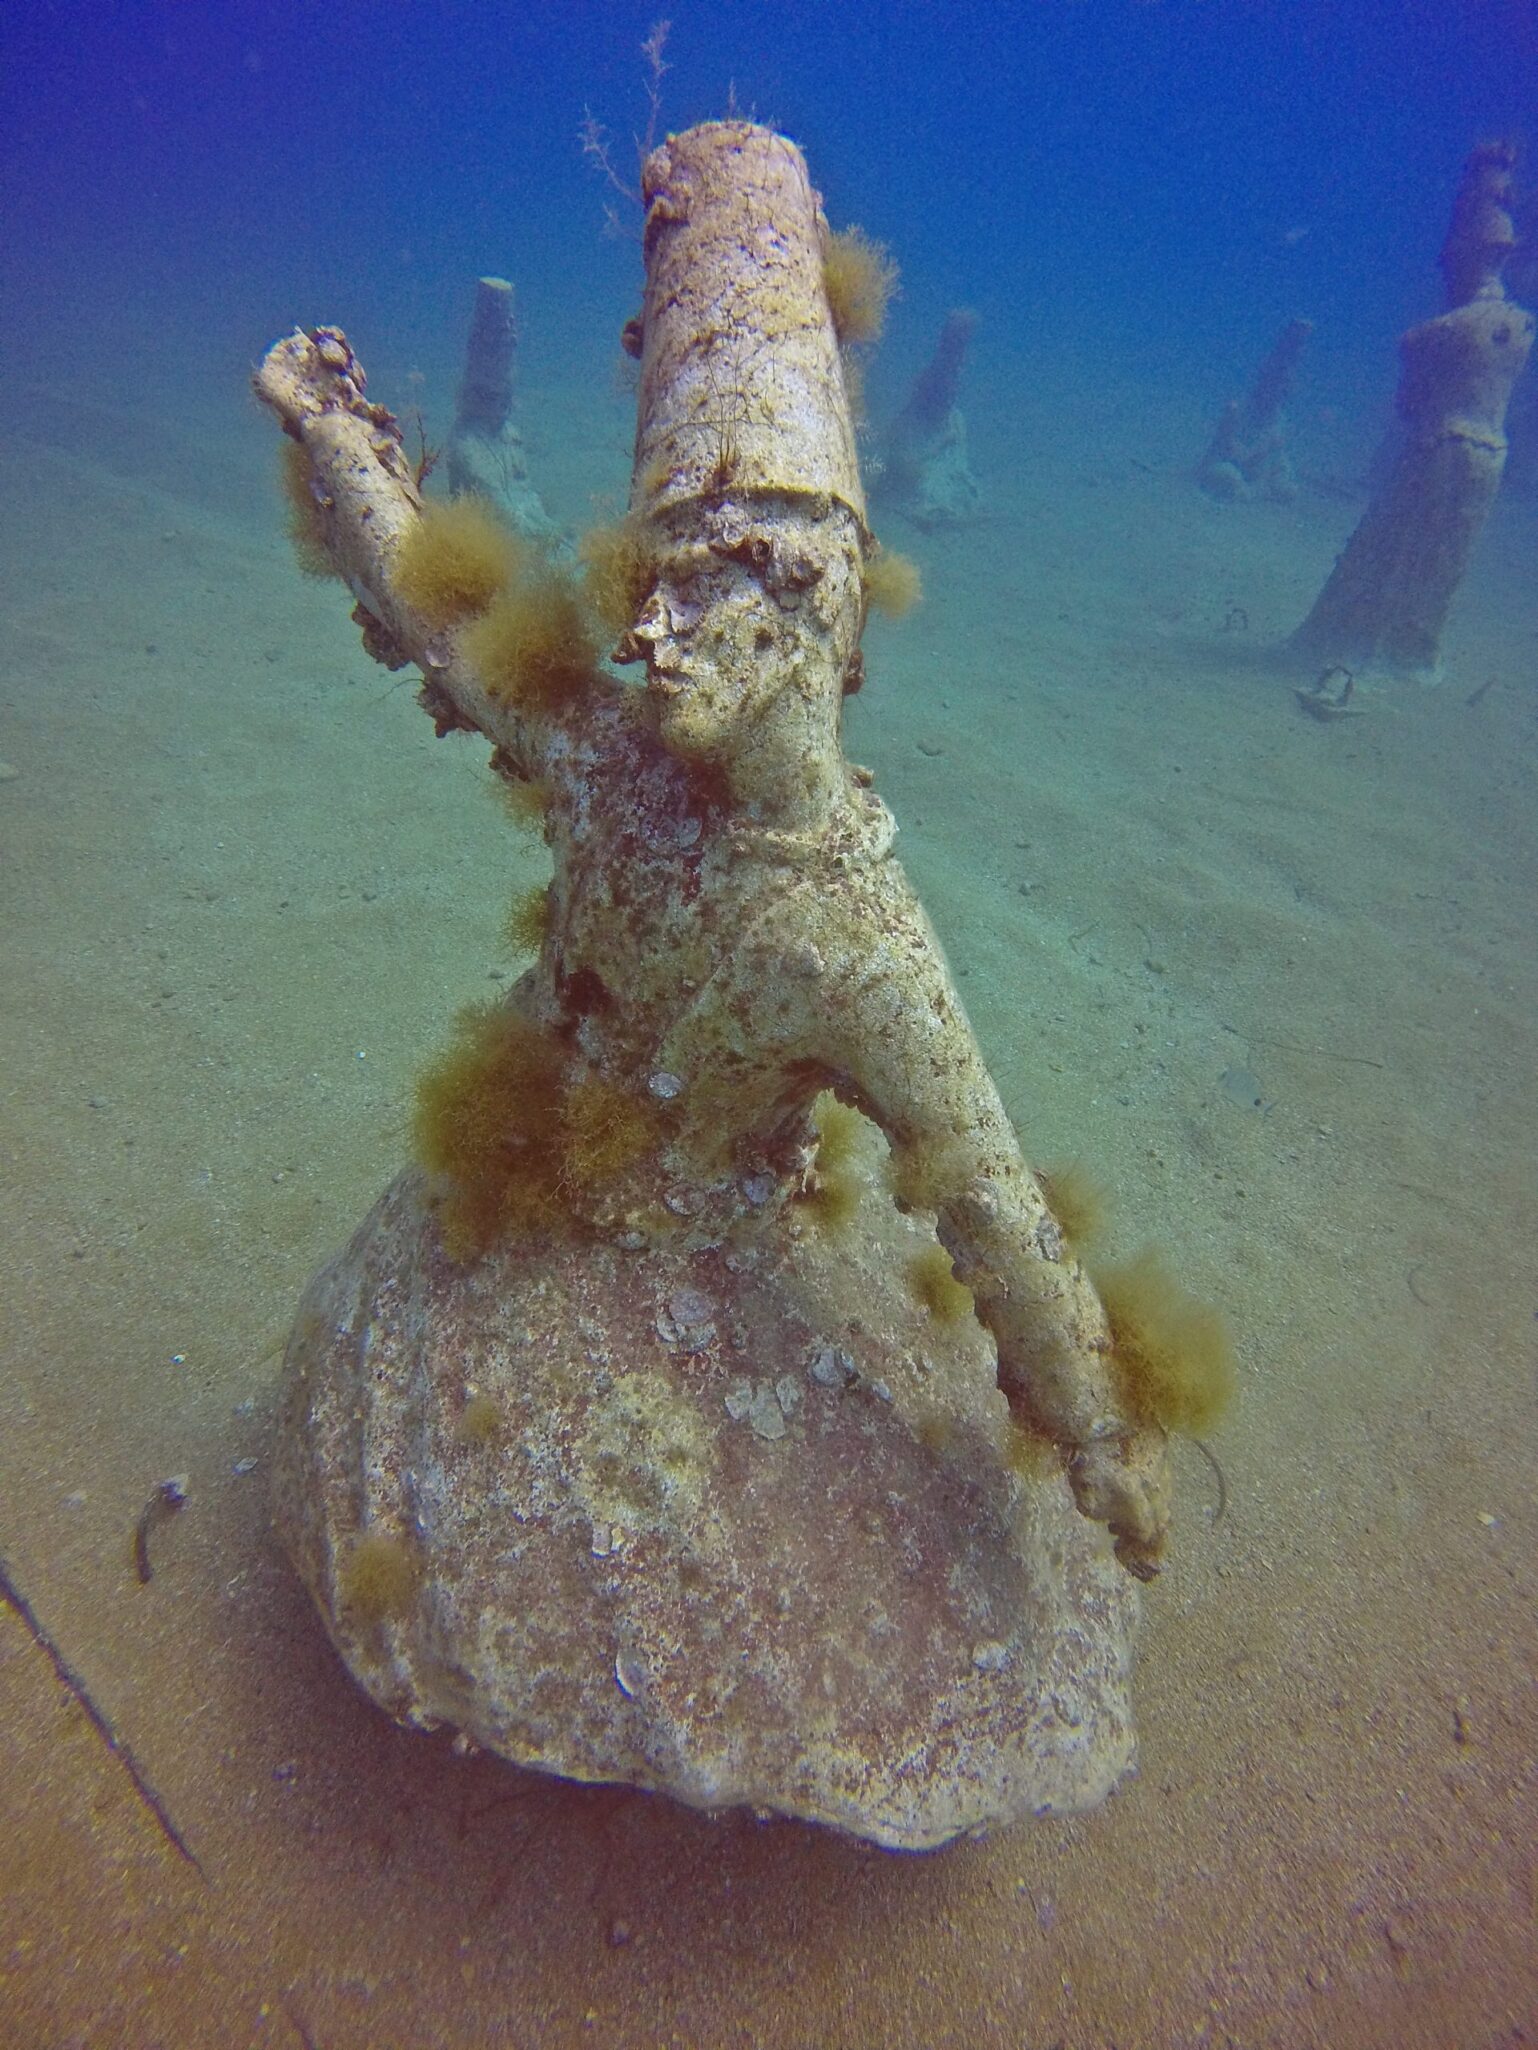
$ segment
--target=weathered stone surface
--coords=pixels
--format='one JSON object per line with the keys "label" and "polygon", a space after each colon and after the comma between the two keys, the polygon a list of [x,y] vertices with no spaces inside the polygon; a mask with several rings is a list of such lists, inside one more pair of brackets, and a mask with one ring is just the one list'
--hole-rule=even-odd
{"label": "weathered stone surface", "polygon": [[[836,1825],[892,1847],[916,1849],[1030,1814],[1093,1806],[1129,1767],[1133,1746],[1125,1682],[1138,1596],[1100,1528],[1077,1513],[1055,1454],[1021,1434],[995,1384],[994,1346],[975,1318],[942,1325],[909,1299],[902,1273],[932,1234],[871,1186],[854,1223],[835,1234],[809,1227],[794,1209],[765,1241],[692,1253],[591,1244],[502,1248],[468,1270],[445,1259],[416,1175],[404,1175],[308,1294],[289,1351],[276,1492],[280,1529],[348,1666],[382,1708],[412,1725],[450,1724],[517,1763],[583,1780],[633,1782],[708,1809],[743,1804]],[[412,1565],[390,1615],[349,1599],[348,1557],[363,1533],[400,1539]]]}
{"label": "weathered stone surface", "polygon": [[[296,509],[354,595],[366,647],[390,668],[415,661],[438,730],[482,733],[498,773],[541,809],[553,870],[539,952],[437,1102],[425,1149],[456,1252],[483,1256],[454,1266],[417,1177],[397,1182],[344,1257],[314,1283],[290,1345],[276,1492],[280,1530],[350,1670],[393,1716],[450,1725],[517,1762],[582,1779],[633,1782],[709,1808],[745,1803],[913,1849],[1029,1813],[1092,1806],[1131,1761],[1125,1680],[1138,1577],[1158,1572],[1170,1513],[1164,1430],[1132,1402],[1104,1307],[1024,1158],[931,928],[893,852],[895,821],[840,746],[843,697],[858,685],[871,549],[843,366],[823,278],[826,225],[799,151],[765,128],[729,121],[675,135],[647,159],[637,447],[616,665],[645,667],[634,686],[594,663],[553,690],[547,665],[482,674],[475,650],[507,587],[462,631],[438,631],[403,591],[399,564],[426,514],[399,436],[340,329],[300,330],[269,351],[255,384],[303,452]],[[885,1136],[890,1183],[822,1111],[834,1097]]]}

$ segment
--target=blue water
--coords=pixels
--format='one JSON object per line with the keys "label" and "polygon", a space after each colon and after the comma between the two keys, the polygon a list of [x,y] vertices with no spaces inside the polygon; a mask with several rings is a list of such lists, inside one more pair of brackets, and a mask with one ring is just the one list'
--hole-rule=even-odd
{"label": "blue water", "polygon": [[[974,302],[997,331],[1059,354],[1103,347],[1201,355],[1218,325],[1259,334],[1301,308],[1319,321],[1319,352],[1376,348],[1431,296],[1428,267],[1462,157],[1477,134],[1522,127],[1538,91],[1538,32],[1527,6],[1281,4],[818,6],[754,3],[675,10],[663,89],[663,123],[678,127],[736,106],[781,126],[805,146],[835,222],[854,219],[896,246],[908,280],[904,317],[918,331],[949,303]],[[602,196],[575,146],[584,107],[612,131],[621,170],[646,117],[639,46],[653,17],[646,9],[573,5],[40,5],[21,0],[0,28],[8,225],[9,347],[24,350],[28,312],[113,302],[113,328],[191,347],[197,365],[219,348],[252,356],[291,319],[332,317],[380,346],[431,356],[468,275],[494,268],[515,275],[531,302],[527,344],[532,364],[568,353],[573,316],[606,316],[634,290],[633,249],[597,238]],[[568,318],[534,317],[548,297]]]}

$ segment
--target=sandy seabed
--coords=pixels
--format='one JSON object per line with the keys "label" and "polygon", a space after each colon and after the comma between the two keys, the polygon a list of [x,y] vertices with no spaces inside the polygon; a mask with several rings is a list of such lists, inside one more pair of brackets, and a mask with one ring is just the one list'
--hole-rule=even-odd
{"label": "sandy seabed", "polygon": [[[1205,424],[1196,396],[983,383],[970,395],[987,518],[962,536],[889,535],[922,561],[929,599],[909,622],[873,629],[849,750],[873,767],[1030,1155],[1086,1160],[1115,1190],[1123,1247],[1156,1240],[1240,1334],[1243,1401],[1214,1444],[1228,1487],[1186,1446],[1172,1564],[1148,1600],[1136,1685],[1142,1769],[1100,1814],[909,1859],[798,1826],[700,1817],[644,1795],[555,1784],[394,1728],[350,1686],[268,1533],[264,1483],[279,1348],[296,1295],[400,1162],[412,1077],[457,1007],[509,978],[498,935],[506,898],[543,869],[493,801],[482,746],[435,741],[410,686],[364,658],[337,588],[300,581],[279,532],[270,435],[220,364],[175,404],[76,383],[12,391],[15,437],[3,514],[0,849],[4,1030],[0,1547],[11,1579],[162,1805],[182,1854],[13,1606],[0,1603],[0,2044],[20,2046],[781,2046],[1326,2046],[1483,2050],[1538,2041],[1535,1508],[1538,639],[1532,504],[1502,504],[1459,608],[1441,689],[1361,687],[1357,719],[1317,723],[1261,654],[1305,612],[1360,502],[1313,488],[1293,508],[1219,508],[1188,482]],[[553,509],[575,523],[624,478],[624,410],[558,387],[525,395],[533,449]],[[186,1473],[189,1505],[151,1538],[154,1579],[138,1584],[129,1538],[156,1481]]]}

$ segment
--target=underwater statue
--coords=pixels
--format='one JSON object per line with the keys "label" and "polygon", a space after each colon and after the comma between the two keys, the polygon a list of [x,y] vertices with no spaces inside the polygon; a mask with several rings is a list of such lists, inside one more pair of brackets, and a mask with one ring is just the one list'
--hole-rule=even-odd
{"label": "underwater statue", "polygon": [[1289,657],[1312,668],[1356,675],[1372,671],[1428,682],[1437,681],[1445,623],[1500,484],[1507,454],[1506,407],[1533,343],[1534,317],[1506,298],[1501,272],[1516,242],[1509,207],[1515,148],[1507,142],[1476,146],[1468,161],[1440,259],[1449,310],[1408,330],[1400,340],[1401,372],[1396,398],[1397,428],[1392,460],[1307,618],[1287,643]]}
{"label": "underwater statue", "polygon": [[559,532],[531,482],[522,438],[514,418],[514,369],[517,336],[513,287],[507,280],[489,276],[478,279],[454,421],[443,452],[446,481],[451,494],[476,495],[488,500],[515,533],[554,542]]}
{"label": "underwater statue", "polygon": [[898,511],[920,528],[927,530],[961,524],[978,510],[980,491],[969,462],[966,423],[958,404],[961,374],[978,315],[966,308],[948,314],[930,360],[914,382],[907,400],[886,431],[874,494],[884,509]]}
{"label": "underwater statue", "polygon": [[1245,400],[1232,399],[1224,406],[1196,472],[1197,482],[1212,496],[1225,501],[1263,500],[1290,504],[1297,496],[1297,484],[1287,447],[1283,407],[1294,383],[1297,365],[1314,325],[1309,320],[1293,319],[1282,329],[1262,364]]}
{"label": "underwater statue", "polygon": [[[746,1804],[913,1849],[1025,1815],[1091,1807],[1132,1763],[1128,1675],[1139,1579],[1157,1570],[1170,1511],[1165,1425],[1201,1428],[1227,1367],[1187,1374],[1134,1319],[1118,1330],[1022,1156],[929,924],[893,851],[893,817],[841,748],[841,702],[858,684],[873,544],[824,265],[829,233],[798,149],[760,125],[722,121],[670,138],[643,165],[645,303],[624,339],[641,364],[632,492],[626,521],[587,540],[585,592],[469,502],[428,503],[343,334],[324,327],[275,344],[254,381],[289,436],[297,518],[351,589],[366,648],[391,668],[415,664],[437,730],[480,733],[517,803],[541,817],[554,864],[536,960],[505,1001],[472,1014],[418,1093],[417,1158],[307,1293],[288,1348],[274,1500],[281,1535],[352,1674],[391,1715],[554,1774],[658,1789],[706,1809]],[[593,617],[604,620],[634,684],[600,666]]]}

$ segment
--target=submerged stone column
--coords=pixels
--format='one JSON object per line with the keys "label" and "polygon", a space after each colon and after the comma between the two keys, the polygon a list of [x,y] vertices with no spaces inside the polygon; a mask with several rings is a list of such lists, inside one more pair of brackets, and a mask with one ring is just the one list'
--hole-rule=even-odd
{"label": "submerged stone column", "polygon": [[559,533],[531,480],[522,437],[514,417],[514,376],[517,336],[513,285],[503,278],[487,276],[478,279],[454,421],[444,449],[444,472],[450,492],[485,497],[518,534],[550,540]]}
{"label": "submerged stone column", "polygon": [[978,315],[968,309],[955,309],[947,316],[934,350],[884,437],[877,491],[881,506],[899,511],[921,529],[931,530],[961,523],[976,512],[981,494],[969,462],[966,422],[959,406],[961,374]]}
{"label": "submerged stone column", "polygon": [[255,381],[298,449],[300,518],[356,596],[366,645],[386,663],[417,663],[437,727],[483,733],[498,771],[542,805],[554,870],[539,956],[504,1004],[474,1015],[418,1101],[420,1168],[406,1171],[308,1293],[289,1345],[275,1493],[281,1535],[352,1673],[393,1716],[426,1727],[443,1721],[519,1763],[581,1779],[631,1781],[709,1808],[747,1802],[911,1849],[1022,1815],[1096,1803],[1132,1760],[1127,1684],[1135,1585],[1156,1570],[1169,1514],[1161,1381],[1102,1304],[1021,1156],[929,925],[892,851],[893,819],[840,747],[841,698],[859,682],[869,536],[842,366],[821,273],[826,226],[798,150],[765,128],[730,121],[672,137],[644,166],[646,299],[626,341],[642,362],[631,515],[587,552],[631,685],[599,666],[556,573],[424,510],[390,416],[371,404],[346,338],[323,328],[276,344]]}
{"label": "submerged stone column", "polygon": [[1297,496],[1297,484],[1287,449],[1283,408],[1293,386],[1298,361],[1313,329],[1313,322],[1295,318],[1280,331],[1245,400],[1232,399],[1225,405],[1196,473],[1198,483],[1211,495],[1222,500],[1245,501],[1257,498],[1288,504]]}
{"label": "submerged stone column", "polygon": [[1511,391],[1526,362],[1535,329],[1532,315],[1506,299],[1500,269],[1515,242],[1508,207],[1514,147],[1498,142],[1478,146],[1469,159],[1441,259],[1451,310],[1408,330],[1401,340],[1401,375],[1395,403],[1399,426],[1398,456],[1343,551],[1309,615],[1288,643],[1290,655],[1311,668],[1345,668],[1436,681],[1446,619],[1498,490],[1507,452],[1505,421]]}

